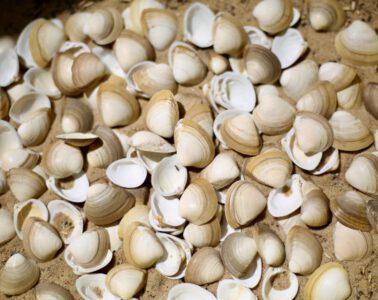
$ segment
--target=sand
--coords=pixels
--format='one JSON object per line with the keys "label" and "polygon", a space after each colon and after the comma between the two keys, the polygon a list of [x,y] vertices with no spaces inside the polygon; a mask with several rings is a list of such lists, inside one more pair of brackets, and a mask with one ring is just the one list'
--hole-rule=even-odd
{"label": "sand", "polygon": [[[0,1],[0,33],[13,35],[18,33],[29,21],[37,17],[48,17],[57,16],[64,21],[71,11],[87,8],[91,10],[96,8],[110,5],[122,9],[126,7],[129,1],[118,1],[114,0],[79,2],[74,0],[66,1],[50,1],[29,0],[20,2],[15,5],[9,1]],[[348,272],[353,291],[350,299],[363,300],[378,299],[378,234],[373,234],[375,252],[369,257],[357,262],[341,262]],[[318,64],[328,61],[339,61],[333,44],[335,33],[317,33],[308,25],[306,9],[304,1],[295,1],[302,14],[302,18],[298,27],[307,41],[311,50],[305,57],[314,59]],[[345,182],[344,175],[355,153],[341,153],[341,167],[333,173],[320,176],[312,176],[296,168],[296,172],[307,178],[311,178],[317,185],[321,187],[329,198],[334,198],[346,191],[353,189]],[[65,263],[62,251],[57,257],[46,263],[40,263],[41,275],[40,282],[54,282],[65,287],[71,292],[75,299],[81,299],[75,289],[75,281],[77,277]],[[368,22],[378,31],[378,2],[374,0],[362,1],[356,1],[342,0],[348,19],[347,24],[357,18]],[[208,5],[216,11],[225,10],[236,16],[246,25],[257,25],[251,14],[252,9],[256,4],[258,0],[213,1],[209,0]],[[165,299],[170,288],[182,281],[167,279],[151,268],[148,272],[148,279],[146,287],[138,296],[140,300],[157,299]],[[331,224],[321,229],[312,229],[313,233],[317,236],[324,250],[322,263],[336,260],[333,252],[332,237],[333,228],[336,221],[333,217]],[[55,135],[61,131],[60,124],[60,115],[62,108],[63,100],[53,101],[56,116],[50,132],[44,143],[32,149],[39,151],[43,151],[45,147],[53,141]],[[2,267],[8,258],[16,252],[24,253],[21,241],[17,237],[0,248],[0,267]],[[378,81],[378,67],[366,67],[354,66],[362,82],[373,81]],[[367,113],[364,106],[352,112],[364,120],[365,124],[372,130],[378,129],[378,122]],[[192,1],[169,0],[165,3],[180,16],[185,9]],[[283,238],[283,233],[274,219],[266,212],[259,218],[260,222],[267,224]],[[0,205],[12,212],[16,199],[8,192],[0,197]],[[136,195],[138,203],[147,203],[149,189],[146,187],[130,191]],[[131,133],[137,130],[145,129],[143,122],[143,115],[136,123],[123,129],[127,133]],[[92,183],[104,175],[104,170],[88,169],[88,175]],[[103,272],[107,271],[113,265],[125,262],[124,254],[120,250],[115,253],[112,263]],[[6,297],[0,293],[0,299],[33,299],[33,289],[17,297]],[[299,275],[300,289],[296,299],[302,299],[304,286],[309,277]],[[48,190],[41,198],[45,204],[58,197]],[[201,93],[201,87],[206,81],[193,88],[180,88],[180,92],[188,92]],[[264,137],[264,142],[273,143],[278,146],[282,135],[273,137]],[[261,299],[261,283],[252,291]],[[166,62],[166,53],[158,53],[158,61]],[[217,283],[207,286],[211,292],[216,293]],[[270,189],[256,183],[266,196]],[[240,164],[243,157],[236,155]],[[357,4],[353,11],[352,1]],[[366,152],[374,150],[372,145]],[[141,105],[145,105],[146,101],[141,100]],[[88,224],[88,228],[92,228],[94,224]],[[284,281],[276,284],[285,285]],[[249,227],[242,230],[248,232]],[[196,175],[191,171],[191,177]],[[264,273],[267,268],[264,264]],[[287,267],[286,261],[283,267]]]}

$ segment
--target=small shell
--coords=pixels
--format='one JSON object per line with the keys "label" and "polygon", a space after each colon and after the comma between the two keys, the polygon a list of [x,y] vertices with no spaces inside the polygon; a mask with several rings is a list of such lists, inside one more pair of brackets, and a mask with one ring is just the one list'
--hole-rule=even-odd
{"label": "small shell", "polygon": [[338,92],[337,91],[337,96],[338,106],[344,109],[351,109],[359,107],[361,103],[362,93],[362,84],[360,83],[356,83]]}
{"label": "small shell", "polygon": [[343,25],[345,21],[345,14],[343,8],[340,3],[336,0],[313,0],[309,2],[309,18],[311,26],[317,31],[335,31],[339,29]]}
{"label": "small shell", "polygon": [[11,256],[6,262],[4,266],[0,272],[0,291],[7,295],[18,295],[23,293],[27,291],[33,287],[38,281],[40,276],[40,270],[37,264],[32,260],[27,259],[21,253],[16,253]]}
{"label": "small shell", "polygon": [[11,48],[10,48],[0,52],[0,63],[2,70],[0,77],[0,87],[5,87],[17,80],[19,73],[19,63],[17,54],[15,50]]}
{"label": "small shell", "polygon": [[222,278],[225,270],[219,253],[217,250],[209,247],[205,247],[197,251],[192,257],[187,266],[185,274],[185,281],[188,282],[200,285],[208,284],[217,281]]}
{"label": "small shell", "polygon": [[93,123],[93,112],[85,101],[77,99],[71,98],[66,98],[64,104],[62,115],[61,124],[62,129],[64,133],[83,132],[87,132],[91,130]]}
{"label": "small shell", "polygon": [[335,39],[335,47],[337,52],[341,58],[354,64],[375,65],[378,63],[378,36],[374,29],[369,24],[359,20],[351,22],[351,25],[338,33]]}
{"label": "small shell", "polygon": [[45,282],[47,283],[41,283],[36,286],[35,291],[35,299],[38,300],[46,300],[50,299],[63,300],[74,300],[74,299],[71,293],[66,289],[59,285],[55,283],[50,283]]}
{"label": "small shell", "polygon": [[267,202],[265,197],[258,188],[254,186],[251,182],[241,180],[234,183],[230,187],[227,192],[227,196],[225,205],[225,209],[226,217],[228,224],[234,228],[237,228],[241,226],[246,225],[253,221],[265,208]]}
{"label": "small shell", "polygon": [[7,177],[7,182],[11,191],[15,198],[19,201],[24,201],[33,198],[37,198],[43,194],[46,190],[46,186],[44,180],[41,176],[29,169],[23,168],[13,168],[8,172]]}
{"label": "small shell", "polygon": [[285,246],[288,262],[289,270],[294,273],[305,275],[311,274],[315,269],[319,267],[322,259],[323,250],[321,245],[317,238],[313,235],[311,231],[300,226],[294,226],[289,232],[286,239]]}
{"label": "small shell", "polygon": [[376,119],[378,119],[378,105],[376,100],[378,95],[378,83],[374,82],[370,82],[365,86],[363,94],[363,98],[366,110]]}
{"label": "small shell", "polygon": [[336,262],[331,262],[324,264],[315,270],[315,271],[310,277],[305,286],[304,291],[304,300],[318,300],[332,297],[334,299],[339,299],[341,300],[348,299],[352,292],[352,289],[349,281],[348,274],[341,264]]}
{"label": "small shell", "polygon": [[129,299],[139,292],[146,285],[147,277],[147,273],[146,271],[127,264],[121,264],[114,267],[107,273],[105,281],[106,286],[109,291],[116,296],[125,299]]}
{"label": "small shell", "polygon": [[218,75],[224,73],[229,67],[229,62],[227,58],[225,56],[221,55],[210,49],[211,50],[206,50],[199,53],[200,56],[203,62],[207,65],[208,69],[216,75]]}
{"label": "small shell", "polygon": [[340,63],[330,62],[326,62],[321,65],[319,69],[319,81],[327,81],[333,84],[336,91],[336,93],[348,87],[353,81],[356,77],[356,71],[351,67]]}
{"label": "small shell", "polygon": [[293,15],[293,5],[291,1],[285,0],[264,0],[259,3],[255,7],[252,13],[257,20],[260,28],[266,32],[273,35],[278,33],[287,29],[292,21]]}
{"label": "small shell", "polygon": [[276,148],[272,148],[263,150],[263,152],[256,156],[248,159],[245,163],[244,174],[256,180],[261,183],[269,186],[275,188],[279,188],[285,185],[286,182],[290,177],[293,170],[293,166],[291,161],[286,153]]}
{"label": "small shell", "polygon": [[[53,143],[48,145],[47,149],[45,149],[44,154],[42,158],[42,165],[45,172],[50,176],[57,178],[65,178],[71,176],[80,172],[83,168],[83,157],[79,149],[68,145],[61,141],[57,141]],[[67,157],[71,158],[67,161]]]}
{"label": "small shell", "polygon": [[161,90],[153,95],[148,104],[146,110],[145,118],[147,127],[153,132],[163,137],[168,138],[173,136],[175,126],[179,119],[179,108],[177,103],[171,91],[167,90]]}
{"label": "small shell", "polygon": [[16,233],[13,221],[13,217],[12,216],[6,209],[2,208],[0,208],[0,225],[2,229],[0,233],[0,245],[2,245],[6,243],[15,237]]}
{"label": "small shell", "polygon": [[215,218],[208,223],[200,225],[197,225],[190,223],[186,226],[183,235],[185,240],[192,245],[197,248],[210,247],[214,247],[219,244],[221,236],[221,229],[219,219]]}
{"label": "small shell", "polygon": [[206,300],[216,300],[215,296],[205,289],[195,284],[187,283],[179,283],[181,284],[174,285],[170,290],[167,297],[167,300],[180,300],[191,299],[192,297],[196,297],[197,299]]}
{"label": "small shell", "polygon": [[228,279],[224,279],[219,282],[217,290],[217,299],[220,300],[226,300],[236,298],[242,300],[257,300],[257,298],[253,293],[253,292],[244,286],[240,283],[234,280]]}
{"label": "small shell", "polygon": [[184,224],[185,220],[179,213],[179,198],[166,198],[154,192],[153,192],[150,198],[151,211],[150,213],[159,227],[171,227],[178,228]]}
{"label": "small shell", "polygon": [[270,49],[272,44],[272,40],[260,29],[258,27],[252,26],[244,26],[244,28],[248,35],[250,45],[251,44],[255,44],[263,46],[268,49]]}
{"label": "small shell", "polygon": [[371,145],[374,141],[373,135],[371,133],[364,123],[358,118],[352,114],[348,112],[339,110],[334,113],[330,119],[329,122],[333,130],[334,140],[333,147],[345,151],[357,151],[366,148]]}
{"label": "small shell", "polygon": [[[276,300],[285,299],[290,300],[294,299],[298,292],[299,287],[298,280],[295,274],[289,271],[282,268],[268,268],[265,274],[262,285],[262,296],[263,300]],[[277,289],[273,287],[273,282],[276,276],[283,273],[287,273],[289,276],[289,280],[290,284],[288,288],[284,289]]]}

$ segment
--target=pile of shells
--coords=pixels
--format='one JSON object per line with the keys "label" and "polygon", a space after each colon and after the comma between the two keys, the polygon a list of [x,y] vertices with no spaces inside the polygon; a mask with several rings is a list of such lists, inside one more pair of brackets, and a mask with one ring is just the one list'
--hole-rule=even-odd
{"label": "pile of shells", "polygon": [[[304,300],[346,299],[353,293],[347,271],[338,261],[357,261],[373,255],[373,231],[378,231],[378,154],[371,147],[378,135],[356,109],[363,105],[376,121],[378,114],[378,82],[362,83],[352,64],[378,65],[378,35],[368,23],[357,20],[344,28],[345,14],[337,0],[308,0],[309,23],[317,31],[340,30],[335,37],[335,49],[343,62],[326,62],[321,65],[305,57],[310,45],[295,27],[302,15],[290,0],[261,0],[251,12],[258,26],[243,26],[237,18],[224,11],[217,12],[199,2],[187,6],[182,19],[158,0],[133,0],[123,12],[110,7],[73,13],[64,24],[58,19],[36,19],[24,28],[16,41],[6,37],[0,39],[0,194],[11,195],[17,204],[0,208],[0,247],[16,237],[21,240],[24,251],[11,255],[0,270],[0,293],[11,296],[21,294],[33,288],[36,299],[74,299],[68,287],[39,281],[43,263],[61,257],[77,277],[75,288],[83,300],[137,299],[148,282],[148,269],[153,268],[169,279],[184,280],[169,291],[168,300],[200,299],[205,300],[253,300],[258,286],[263,300],[292,300],[301,288]],[[343,151],[355,155],[346,168],[345,179],[350,189],[329,198],[315,177],[338,171]],[[333,261],[325,263],[321,238],[312,229],[325,228],[334,218]],[[279,274],[286,274],[285,288],[279,290],[273,283]],[[184,87],[200,85],[203,93],[186,93]],[[219,281],[215,296],[203,287]],[[161,51],[166,51],[168,63],[160,63]],[[307,283],[300,287],[297,276],[308,277]],[[268,226],[265,215],[270,215],[277,226]],[[264,143],[269,136],[277,136],[276,143]],[[115,252],[123,253],[121,260],[115,262]]]}

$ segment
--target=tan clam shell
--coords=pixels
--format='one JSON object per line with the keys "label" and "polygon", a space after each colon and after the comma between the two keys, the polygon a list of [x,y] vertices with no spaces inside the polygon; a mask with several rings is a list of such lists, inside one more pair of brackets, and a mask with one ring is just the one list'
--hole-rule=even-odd
{"label": "tan clam shell", "polygon": [[23,231],[23,246],[27,254],[33,259],[39,262],[45,262],[50,260],[54,258],[56,254],[63,245],[63,243],[58,233],[54,227],[47,222],[35,217],[27,219],[24,224],[22,231]]}
{"label": "tan clam shell", "polygon": [[82,53],[77,56],[73,62],[72,67],[72,79],[75,87],[82,89],[90,85],[95,83],[104,76],[106,71],[105,66],[98,57],[91,53]]}
{"label": "tan clam shell", "polygon": [[136,121],[140,114],[140,106],[135,96],[128,92],[125,87],[125,83],[123,79],[117,77],[113,77],[106,82],[100,85],[97,94],[97,106],[102,120],[105,125],[109,127],[126,126]]}
{"label": "tan clam shell", "polygon": [[210,222],[201,225],[197,225],[190,223],[187,225],[183,233],[184,239],[195,247],[200,248],[209,246],[214,247],[219,244],[221,236],[221,231],[220,222],[218,218],[214,218]]}
{"label": "tan clam shell", "polygon": [[338,33],[335,39],[335,47],[337,52],[341,58],[345,60],[354,64],[372,65],[376,65],[378,62],[378,36],[374,29],[369,24],[359,20],[355,20],[346,28]]}
{"label": "tan clam shell", "polygon": [[337,92],[346,88],[351,84],[356,77],[356,71],[351,67],[340,63],[332,62],[326,62],[321,65],[319,69],[319,81],[327,81],[333,84],[336,91]]}
{"label": "tan clam shell", "polygon": [[41,283],[36,286],[35,291],[35,296],[36,300],[44,300],[52,298],[52,299],[59,300],[74,300],[74,299],[71,293],[66,289],[59,285],[55,283],[49,282],[44,282],[46,283]]}
{"label": "tan clam shell", "polygon": [[336,92],[332,84],[328,82],[324,82],[320,81],[308,92],[299,99],[296,105],[298,111],[308,111],[323,115],[325,118],[329,118],[336,110],[337,106],[337,97]]}
{"label": "tan clam shell", "polygon": [[378,104],[376,100],[378,96],[378,83],[376,82],[370,82],[365,86],[363,94],[363,98],[366,110],[376,119],[378,119]]}
{"label": "tan clam shell", "polygon": [[130,29],[140,34],[143,34],[143,26],[141,17],[143,13],[144,10],[151,8],[164,8],[164,5],[160,2],[156,0],[137,0],[132,2],[129,8],[130,25]]}
{"label": "tan clam shell", "polygon": [[219,12],[215,17],[213,25],[213,48],[216,53],[221,54],[225,54],[236,57],[242,54],[244,47],[247,43],[248,39],[248,36],[242,25],[239,20],[229,14],[225,12]]}
{"label": "tan clam shell", "polygon": [[200,103],[202,104],[197,104],[188,109],[185,114],[185,118],[191,120],[201,126],[206,132],[209,136],[213,136],[213,120],[212,111],[210,107],[207,103]]}
{"label": "tan clam shell", "polygon": [[372,200],[369,200],[366,207],[367,215],[368,220],[373,229],[377,232],[378,232],[378,200],[374,199],[370,199]]}
{"label": "tan clam shell", "polygon": [[[164,254],[164,248],[160,241],[157,237],[154,231],[149,227],[139,222],[133,222],[123,231],[123,251],[128,263],[139,268],[146,269],[154,265]],[[145,251],[141,251],[142,248]]]}
{"label": "tan clam shell", "polygon": [[304,291],[304,300],[318,300],[327,298],[331,297],[337,299],[347,299],[351,295],[352,291],[349,281],[348,274],[341,264],[336,262],[330,262],[325,264],[324,264],[315,270],[315,271],[309,278],[305,286]]}
{"label": "tan clam shell", "polygon": [[210,221],[215,215],[217,211],[218,207],[218,200],[216,192],[214,188],[206,179],[198,178],[191,183],[185,190],[180,199],[179,208],[179,212],[181,216],[186,219],[190,222],[196,225],[201,225]]}
{"label": "tan clam shell", "polygon": [[7,182],[11,191],[14,196],[18,201],[22,201],[27,200],[33,198],[37,198],[43,194],[46,190],[45,179],[38,174],[29,169],[23,168],[13,168],[8,172],[7,177]]}
{"label": "tan clam shell", "polygon": [[65,98],[64,103],[61,120],[61,124],[63,132],[67,133],[78,132],[87,132],[91,130],[93,123],[93,113],[87,102],[81,99]]}
{"label": "tan clam shell", "polygon": [[298,146],[304,153],[308,154],[313,153],[324,152],[332,146],[333,142],[333,132],[331,127],[326,118],[321,115],[315,113],[309,112],[298,112],[295,120],[293,126],[295,130],[296,141]]}
{"label": "tan clam shell", "polygon": [[[199,125],[192,121],[188,119],[182,119],[177,123],[175,128],[174,135],[175,146],[177,151],[177,155],[180,162],[185,166],[191,166],[199,168],[202,168],[208,165],[213,159],[215,154],[215,150],[213,142],[206,132]],[[188,145],[192,145],[189,149]]]}
{"label": "tan clam shell", "polygon": [[218,75],[224,73],[229,67],[229,63],[228,59],[224,56],[215,52],[216,51],[209,49],[211,50],[207,50],[199,52],[199,54],[203,62],[207,65],[208,69],[216,75]]}
{"label": "tan clam shell", "polygon": [[246,46],[244,50],[244,63],[246,72],[253,84],[267,84],[276,82],[280,78],[281,72],[281,65],[279,60],[275,54],[268,49],[262,46],[256,44],[252,44]]}
{"label": "tan clam shell", "polygon": [[344,261],[357,261],[369,256],[370,256],[373,250],[373,240],[371,234],[368,232],[363,232],[349,228],[338,222],[337,222],[334,229],[333,236],[333,243],[335,256],[337,260]]}
{"label": "tan clam shell", "polygon": [[371,226],[367,217],[367,201],[358,193],[354,191],[349,191],[332,200],[331,198],[330,207],[334,215],[338,220],[342,224],[353,229],[364,231],[371,231]]}
{"label": "tan clam shell", "polygon": [[134,222],[138,222],[142,223],[147,226],[150,226],[148,219],[149,208],[145,205],[135,205],[135,206],[125,213],[120,222],[118,228],[118,235],[119,239],[123,240],[124,232],[129,226],[130,224]]}
{"label": "tan clam shell", "polygon": [[332,116],[329,121],[333,131],[334,139],[333,147],[345,151],[357,151],[366,148],[371,145],[374,141],[373,136],[366,125],[358,118],[351,113],[344,111],[339,110],[335,112]]}
{"label": "tan clam shell", "polygon": [[355,157],[347,170],[345,174],[345,178],[348,183],[355,188],[365,193],[374,195],[378,195],[378,153],[363,153]]}
{"label": "tan clam shell", "polygon": [[257,19],[259,27],[266,32],[270,34],[276,34],[287,29],[292,21],[293,17],[293,3],[289,0],[265,0],[256,5],[252,13],[255,18]]}
{"label": "tan clam shell", "polygon": [[285,152],[279,149],[275,148],[272,148],[261,151],[263,152],[258,155],[250,158],[245,162],[244,169],[244,174],[256,180],[261,183],[269,186],[275,188],[279,188],[285,185],[287,181],[290,177],[293,170],[293,165],[291,161]]}
{"label": "tan clam shell", "polygon": [[255,257],[257,254],[257,248],[254,239],[244,234],[245,233],[235,232],[226,237],[226,239],[222,242],[221,247],[221,257],[225,267],[232,275],[239,278],[244,276],[249,270],[250,266],[254,261]]}
{"label": "tan clam shell", "polygon": [[[66,144],[62,141],[57,141],[53,143],[48,145],[44,152],[41,163],[44,170],[48,175],[59,179],[68,177],[78,173],[83,169],[84,160],[81,151],[77,148]],[[70,158],[69,160],[65,159],[68,157]]]}
{"label": "tan clam shell", "polygon": [[15,253],[9,258],[0,272],[0,291],[7,295],[18,295],[23,293],[30,289],[38,282],[40,275],[40,270],[37,264],[32,260],[25,258],[21,253]]}
{"label": "tan clam shell", "polygon": [[228,147],[242,154],[247,155],[254,155],[259,154],[262,143],[262,141],[257,129],[253,118],[251,114],[246,113],[242,113],[238,115],[225,120],[220,127],[220,132],[224,141]]}
{"label": "tan clam shell", "polygon": [[345,20],[345,15],[344,10],[340,3],[336,0],[309,0],[309,18],[311,26],[317,31],[333,31],[337,30],[344,24]]}
{"label": "tan clam shell", "polygon": [[338,106],[342,108],[347,110],[350,109],[358,108],[361,104],[362,94],[362,84],[360,83],[356,83],[352,85],[338,92],[337,91],[337,96]]}
{"label": "tan clam shell", "polygon": [[322,259],[322,255],[323,251],[322,247],[320,243],[313,233],[308,229],[304,228],[300,226],[293,226],[290,230],[286,238],[285,244],[285,248],[287,256],[289,269],[291,272],[300,274],[305,275],[311,274],[315,269],[319,267]]}
{"label": "tan clam shell", "polygon": [[117,136],[113,132],[110,128],[103,126],[99,126],[94,129],[93,133],[97,135],[99,139],[90,145],[88,150],[87,157],[88,164],[94,167],[101,168],[106,168],[110,163],[123,157],[123,151],[122,146]]}
{"label": "tan clam shell", "polygon": [[224,274],[225,270],[218,250],[209,247],[205,247],[197,251],[192,257],[187,265],[185,273],[185,282],[193,283],[198,285],[202,285],[207,284],[220,280]]}
{"label": "tan clam shell", "polygon": [[269,135],[277,135],[286,132],[291,128],[294,121],[296,112],[295,108],[290,104],[281,98],[277,96],[273,95],[268,95],[262,99],[265,100],[260,99],[260,102],[254,110],[252,115],[258,129],[263,133]]}
{"label": "tan clam shell", "polygon": [[129,71],[131,67],[140,62],[147,60],[155,61],[155,52],[152,46],[148,40],[142,36],[136,33],[129,30],[124,30],[114,43],[113,50],[118,61],[121,67],[125,72]]}
{"label": "tan clam shell", "polygon": [[254,184],[248,181],[241,180],[234,183],[230,187],[227,192],[227,196],[225,206],[225,210],[226,218],[228,223],[231,227],[236,228],[249,224],[251,222],[265,209],[267,201],[265,197],[258,188],[254,186]]}
{"label": "tan clam shell", "polygon": [[84,205],[84,212],[89,221],[93,222],[94,224],[102,226],[111,224],[121,219],[125,213],[133,207],[135,203],[135,197],[127,191],[121,188],[104,183],[94,183],[89,189],[87,199]]}
{"label": "tan clam shell", "polygon": [[163,137],[168,138],[173,136],[175,126],[178,121],[179,117],[179,108],[174,96],[170,90],[161,90],[153,95],[148,104],[146,108],[145,118],[148,129],[157,134]]}
{"label": "tan clam shell", "polygon": [[80,42],[84,41],[88,38],[87,37],[86,33],[84,33],[84,26],[87,20],[87,19],[90,15],[90,13],[86,12],[78,12],[69,16],[69,17],[65,23],[65,31],[68,37],[71,41],[76,41]]}
{"label": "tan clam shell", "polygon": [[40,156],[39,153],[29,149],[13,149],[13,150],[5,153],[3,157],[2,168],[3,170],[8,171],[11,169],[16,168],[21,168],[32,169],[38,164]]}
{"label": "tan clam shell", "polygon": [[80,94],[81,90],[80,88],[76,87],[73,81],[72,76],[72,67],[74,60],[74,54],[65,52],[67,53],[57,53],[54,58],[52,64],[51,70],[53,78],[55,84],[62,94],[69,96],[75,96]]}
{"label": "tan clam shell", "polygon": [[264,261],[266,263],[271,266],[280,266],[284,262],[285,256],[285,248],[284,244],[275,232],[269,228],[270,227],[266,225],[260,223],[255,225],[252,229],[253,237],[255,241],[257,247],[257,251]]}
{"label": "tan clam shell", "polygon": [[127,264],[121,264],[114,267],[107,273],[105,281],[106,286],[109,291],[114,295],[123,299],[129,299],[139,292],[146,285],[147,277],[147,273],[145,270],[137,268],[131,265]]}

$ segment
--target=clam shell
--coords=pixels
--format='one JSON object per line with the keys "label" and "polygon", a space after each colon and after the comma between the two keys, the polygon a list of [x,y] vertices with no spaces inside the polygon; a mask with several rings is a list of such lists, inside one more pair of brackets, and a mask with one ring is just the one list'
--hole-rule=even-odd
{"label": "clam shell", "polygon": [[224,300],[231,299],[237,297],[241,300],[257,300],[257,298],[253,293],[252,291],[245,287],[240,283],[234,280],[228,279],[224,279],[219,282],[217,290],[217,299],[220,300]]}
{"label": "clam shell", "polygon": [[173,153],[176,151],[173,145],[172,145],[164,139],[158,135],[148,131],[139,131],[135,133],[131,138],[131,142],[132,146],[141,151],[146,152],[167,154],[169,153]]}
{"label": "clam shell", "polygon": [[324,152],[322,156],[322,159],[316,169],[312,171],[312,174],[316,175],[320,175],[325,173],[330,172],[337,170],[340,164],[339,154],[339,150],[334,148],[330,148],[330,149]]}
{"label": "clam shell", "polygon": [[247,271],[246,275],[242,277],[238,278],[234,276],[232,276],[234,280],[246,287],[251,289],[257,286],[261,278],[262,274],[262,262],[261,258],[257,255]]}
{"label": "clam shell", "polygon": [[23,148],[21,139],[20,138],[18,134],[11,124],[3,120],[0,120],[0,166],[2,166],[4,157],[8,151],[10,153],[14,150]]}
{"label": "clam shell", "polygon": [[6,243],[15,237],[16,233],[15,229],[12,215],[5,209],[4,208],[0,208],[0,225],[2,229],[1,233],[0,234],[0,245],[2,245]]}
{"label": "clam shell", "polygon": [[375,231],[378,231],[378,201],[374,199],[370,199],[372,200],[369,200],[366,207],[367,217],[370,224]]}
{"label": "clam shell", "polygon": [[180,201],[176,198],[166,198],[154,192],[151,196],[150,200],[151,210],[152,215],[158,224],[162,227],[166,226],[173,227],[179,227],[185,223],[185,219],[179,214],[179,205]]}
{"label": "clam shell", "polygon": [[112,294],[106,287],[105,283],[106,275],[101,273],[96,273],[98,274],[93,274],[83,275],[76,279],[75,287],[80,296],[85,300],[99,300],[97,293],[99,293],[104,299],[109,300],[121,300]]}
{"label": "clam shell", "polygon": [[8,187],[5,173],[3,169],[0,169],[0,195],[5,193],[6,192]]}
{"label": "clam shell", "polygon": [[6,92],[0,87],[0,119],[2,119],[9,114],[8,113],[8,112],[10,104],[9,98]]}
{"label": "clam shell", "polygon": [[98,57],[91,53],[82,53],[77,56],[73,62],[72,67],[72,79],[75,86],[80,89],[87,87],[96,82],[104,76],[106,72],[105,66]]}
{"label": "clam shell", "polygon": [[216,300],[215,296],[205,289],[195,284],[187,283],[181,283],[172,287],[169,292],[167,298],[167,300],[184,300],[193,296],[203,300]]}
{"label": "clam shell", "polygon": [[11,151],[7,151],[3,157],[3,161],[2,168],[5,171],[9,171],[10,169],[17,168],[24,168],[31,169],[35,167],[39,161],[40,156],[38,153],[28,149],[19,148],[21,149],[15,149]]}
{"label": "clam shell", "polygon": [[130,29],[140,34],[144,33],[143,32],[143,24],[141,18],[143,14],[144,10],[151,8],[158,8],[163,9],[164,5],[158,1],[154,0],[138,0],[133,2],[129,9],[129,15],[130,21],[126,23],[126,27],[128,28],[127,24],[128,25],[130,25]]}
{"label": "clam shell", "polygon": [[147,175],[147,171],[143,164],[137,159],[129,158],[121,159],[113,162],[107,167],[106,174],[110,181],[115,184],[122,187],[127,188],[135,188],[141,186],[144,182]]}
{"label": "clam shell", "polygon": [[309,2],[309,18],[311,26],[317,31],[333,31],[337,30],[344,24],[345,20],[345,16],[344,9],[338,1],[334,0],[323,0],[317,1],[313,0]]}
{"label": "clam shell", "polygon": [[87,20],[90,15],[90,13],[86,12],[78,12],[71,15],[70,15],[65,24],[65,31],[70,41],[79,42],[85,41],[87,39],[87,35],[84,32],[84,26]]}
{"label": "clam shell", "polygon": [[183,235],[185,240],[192,245],[197,248],[201,248],[211,246],[209,247],[214,247],[219,244],[221,235],[221,229],[219,220],[216,217],[209,222],[201,225],[197,225],[190,223],[186,226]]}
{"label": "clam shell", "polygon": [[356,108],[360,106],[361,105],[362,91],[362,84],[360,83],[356,83],[338,92],[337,93],[337,98],[338,106],[346,110]]}
{"label": "clam shell", "polygon": [[2,70],[0,77],[0,87],[5,87],[13,83],[18,78],[19,72],[19,63],[17,54],[15,50],[11,48],[7,49],[6,49],[0,53],[0,65]]}
{"label": "clam shell", "polygon": [[211,50],[207,50],[200,52],[199,53],[200,57],[202,60],[206,65],[210,71],[217,75],[224,73],[229,67],[229,62],[227,58],[225,56],[221,55],[210,49]]}
{"label": "clam shell", "polygon": [[138,222],[142,223],[147,226],[150,226],[148,218],[148,214],[150,210],[146,205],[136,205],[128,211],[122,218],[119,224],[118,229],[118,235],[119,239],[123,239],[125,229],[128,228],[129,225],[134,222]]}
{"label": "clam shell", "polygon": [[57,300],[74,300],[73,296],[72,295],[68,290],[59,285],[55,283],[50,283],[45,282],[47,283],[41,283],[36,286],[35,291],[35,299],[38,300],[45,300],[50,298],[54,298]]}
{"label": "clam shell", "polygon": [[53,80],[52,73],[44,69],[38,68],[30,68],[24,75],[24,81],[31,89],[37,93],[44,94],[55,99],[60,97],[61,93],[55,84]]}
{"label": "clam shell", "polygon": [[378,119],[378,105],[374,99],[377,99],[378,91],[378,83],[372,82],[370,82],[365,86],[363,94],[363,98],[366,110],[376,119]]}
{"label": "clam shell", "polygon": [[337,93],[338,92],[348,87],[353,81],[356,77],[356,71],[351,67],[340,63],[330,62],[326,62],[321,65],[319,69],[319,81],[327,81],[333,84],[334,87]]}
{"label": "clam shell", "polygon": [[[262,296],[263,300],[274,300],[285,299],[290,300],[294,299],[298,292],[299,287],[298,280],[295,274],[289,271],[282,268],[268,268],[265,274],[262,285]],[[283,273],[288,273],[289,277],[290,285],[287,289],[277,289],[273,287],[274,278],[278,275]]]}
{"label": "clam shell", "polygon": [[95,141],[98,137],[98,136],[89,132],[87,133],[75,132],[71,132],[73,133],[65,133],[56,135],[56,138],[62,140],[66,143],[73,146],[78,147],[85,147],[89,145]]}
{"label": "clam shell", "polygon": [[61,121],[61,126],[64,133],[87,132],[91,130],[93,123],[93,112],[85,101],[77,99],[71,98],[66,98],[64,104]]}

